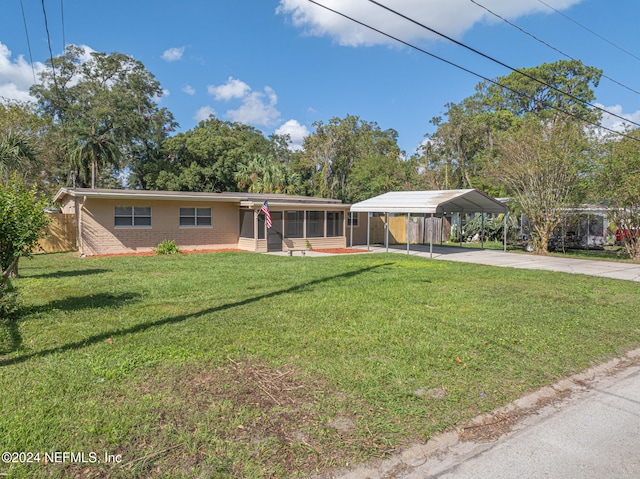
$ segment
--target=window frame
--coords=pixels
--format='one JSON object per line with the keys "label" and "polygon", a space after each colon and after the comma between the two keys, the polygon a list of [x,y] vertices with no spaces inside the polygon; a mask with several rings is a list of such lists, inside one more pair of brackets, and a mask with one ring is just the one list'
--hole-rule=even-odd
{"label": "window frame", "polygon": [[[119,229],[135,228],[144,229],[148,229],[152,228],[152,206],[134,206],[131,205],[127,206],[114,206],[114,228]],[[131,224],[118,224],[118,218],[128,218],[131,220]],[[137,224],[137,219],[141,222],[148,217],[148,224]],[[131,213],[123,213],[122,209],[129,209]],[[148,214],[143,214],[139,210],[145,210],[148,209]],[[136,214],[137,209],[139,214]]]}
{"label": "window frame", "polygon": [[[179,228],[213,228],[212,207],[179,207],[179,216],[178,220]],[[193,224],[182,224],[183,218],[193,218]],[[193,210],[193,215],[183,213],[183,210]],[[200,224],[200,219],[207,219],[208,223],[204,224]],[[198,214],[202,210],[208,210],[208,214]]]}

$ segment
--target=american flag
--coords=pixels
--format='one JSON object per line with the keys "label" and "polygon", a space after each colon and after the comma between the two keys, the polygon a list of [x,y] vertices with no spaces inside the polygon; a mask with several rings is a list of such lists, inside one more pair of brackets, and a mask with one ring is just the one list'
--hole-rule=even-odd
{"label": "american flag", "polygon": [[261,205],[260,211],[264,213],[265,217],[265,221],[267,228],[271,228],[272,226],[272,220],[267,201],[265,201],[262,206]]}

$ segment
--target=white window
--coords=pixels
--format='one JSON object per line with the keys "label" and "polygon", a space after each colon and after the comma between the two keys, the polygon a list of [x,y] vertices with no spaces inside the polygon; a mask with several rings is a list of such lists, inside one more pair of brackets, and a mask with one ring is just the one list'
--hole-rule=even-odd
{"label": "white window", "polygon": [[212,221],[211,208],[180,208],[180,214],[179,223],[181,227],[208,227],[212,226]]}
{"label": "white window", "polygon": [[347,220],[348,218],[348,226],[358,227],[358,213],[356,212],[349,212],[348,215]]}
{"label": "white window", "polygon": [[116,206],[115,208],[114,223],[115,227],[151,227],[151,207]]}

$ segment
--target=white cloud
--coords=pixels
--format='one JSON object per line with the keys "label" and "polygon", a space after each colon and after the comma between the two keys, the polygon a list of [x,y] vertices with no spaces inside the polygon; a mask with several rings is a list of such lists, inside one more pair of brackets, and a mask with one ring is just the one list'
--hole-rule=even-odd
{"label": "white cloud", "polygon": [[235,99],[240,100],[241,104],[239,108],[227,110],[226,114],[232,121],[247,124],[263,126],[270,126],[277,122],[280,117],[280,113],[276,108],[278,99],[274,90],[268,86],[264,88],[263,92],[255,91],[246,83],[240,80],[229,77],[226,83],[221,85],[208,85],[208,93],[214,96],[216,100],[230,101]]}
{"label": "white cloud", "polygon": [[[311,3],[306,0],[280,0],[276,13],[289,16],[295,26],[303,30],[306,34],[316,36],[328,36],[341,45],[354,46],[381,44],[390,44],[392,40],[345,18]],[[486,20],[495,21],[493,17],[485,10],[466,0],[395,0],[390,8],[449,36],[460,37],[476,23]],[[406,41],[438,38],[438,36],[366,0],[354,0],[347,2],[340,0],[324,0],[323,4],[382,31]],[[550,9],[537,0],[484,0],[482,3],[507,18],[512,19],[534,12],[553,13]],[[564,9],[583,0],[545,0],[548,4],[557,9]]]}
{"label": "white cloud", "polygon": [[264,92],[251,92],[242,98],[242,104],[238,109],[232,110],[228,110],[226,113],[233,121],[246,124],[266,126],[270,126],[280,118],[280,112],[274,107],[277,103],[277,96],[273,90],[269,87],[265,87]]}
{"label": "white cloud", "polygon": [[166,50],[163,52],[162,57],[165,61],[172,62],[177,61],[181,59],[184,53],[185,47],[175,47]]}
{"label": "white cloud", "polygon": [[309,131],[307,127],[292,119],[286,122],[274,131],[276,135],[289,135],[290,140],[289,149],[295,151],[302,150],[304,138],[309,135]]}
{"label": "white cloud", "polygon": [[192,86],[187,84],[182,89],[183,92],[189,95],[193,95],[197,92],[196,91]]}
{"label": "white cloud", "polygon": [[251,91],[251,87],[243,81],[229,77],[226,83],[218,86],[212,85],[208,85],[208,93],[214,96],[216,100],[229,100],[235,98],[243,98]]}
{"label": "white cloud", "polygon": [[34,70],[36,78],[45,68],[45,64],[36,61],[33,66],[26,61],[22,55],[13,61],[11,59],[11,52],[8,47],[0,42],[0,102],[3,99],[26,101],[33,100],[29,93],[29,89],[34,83]]}
{"label": "white cloud", "polygon": [[209,119],[210,116],[215,116],[216,114],[215,110],[209,106],[203,106],[197,110],[194,116],[194,120],[198,121],[198,122]]}
{"label": "white cloud", "polygon": [[[619,132],[627,131],[630,127],[635,128],[637,127],[617,117],[603,112],[601,121],[601,125],[612,130]],[[640,123],[640,109],[632,113],[624,113],[622,105],[606,106],[601,104],[595,103],[596,106],[624,118],[636,123]]]}

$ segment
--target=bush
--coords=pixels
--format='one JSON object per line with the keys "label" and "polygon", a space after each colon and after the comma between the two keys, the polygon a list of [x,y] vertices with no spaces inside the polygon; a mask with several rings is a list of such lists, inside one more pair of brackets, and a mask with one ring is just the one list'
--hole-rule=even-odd
{"label": "bush", "polygon": [[156,255],[162,255],[179,254],[180,252],[178,247],[173,240],[164,240],[158,244],[154,250]]}

